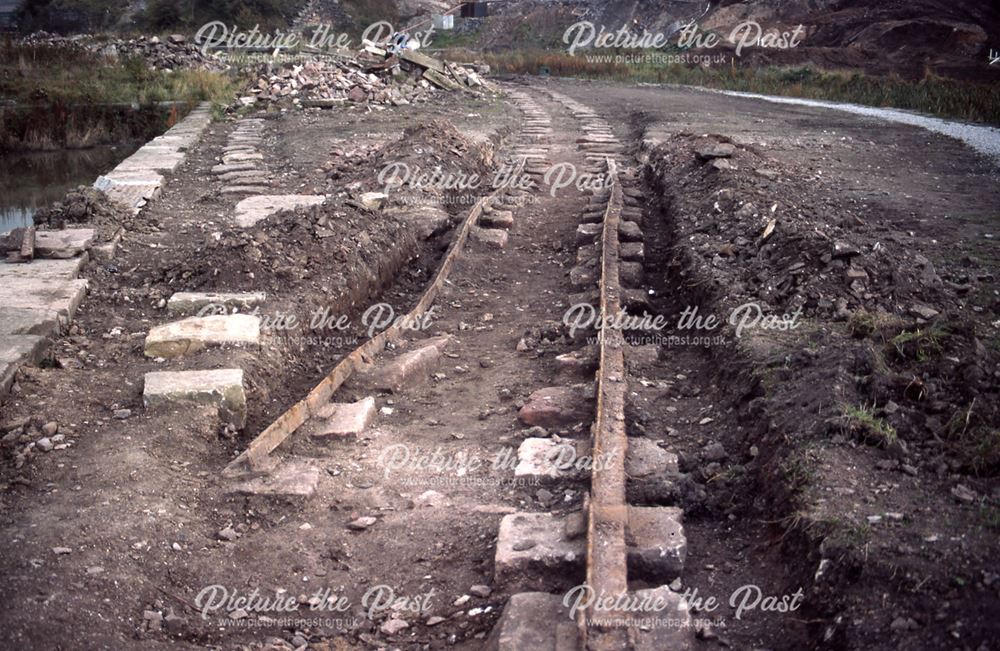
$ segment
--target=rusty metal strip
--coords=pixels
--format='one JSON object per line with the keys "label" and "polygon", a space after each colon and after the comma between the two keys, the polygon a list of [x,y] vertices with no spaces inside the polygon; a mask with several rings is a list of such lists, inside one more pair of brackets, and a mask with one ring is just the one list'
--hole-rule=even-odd
{"label": "rusty metal strip", "polygon": [[[597,379],[597,414],[593,429],[593,458],[600,461],[593,464],[589,505],[587,552],[587,585],[599,596],[619,595],[627,591],[627,552],[625,538],[627,519],[624,464],[627,442],[624,414],[626,387],[623,334],[620,329],[604,325],[599,334],[599,350],[600,362]],[[621,308],[621,289],[619,275],[619,242],[618,231],[623,204],[623,195],[615,161],[607,157],[608,173],[612,180],[611,194],[603,219],[601,260],[600,315],[606,319],[618,314]],[[588,649],[601,651],[622,649],[624,630],[603,630],[586,624],[591,612],[585,610],[580,620],[582,636]]]}
{"label": "rusty metal strip", "polygon": [[[362,363],[365,358],[371,358],[384,350],[387,343],[400,337],[406,329],[404,324],[415,322],[427,312],[435,300],[448,277],[469,235],[471,228],[482,214],[483,206],[497,196],[503,188],[501,187],[478,200],[460,226],[452,243],[434,278],[415,307],[404,318],[364,343],[342,359],[318,385],[311,390],[304,399],[298,402],[277,418],[248,445],[247,449],[225,467],[223,476],[233,476],[241,474],[246,470],[258,470],[263,466],[269,454],[315,414],[318,408],[327,403],[334,394]],[[521,157],[513,174],[519,175],[525,164],[525,159]]]}

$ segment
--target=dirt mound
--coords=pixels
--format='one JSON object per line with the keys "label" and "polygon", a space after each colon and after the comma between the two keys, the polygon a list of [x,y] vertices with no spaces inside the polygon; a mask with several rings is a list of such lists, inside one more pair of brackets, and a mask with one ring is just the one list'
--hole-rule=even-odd
{"label": "dirt mound", "polygon": [[102,191],[89,186],[82,185],[67,193],[63,200],[37,212],[33,217],[36,227],[52,229],[63,229],[68,226],[85,225],[95,228],[95,239],[100,242],[110,240],[121,227],[129,231],[148,232],[156,226],[147,219],[138,220],[128,207],[110,198]]}
{"label": "dirt mound", "polygon": [[[836,648],[897,649],[903,636],[906,648],[947,648],[947,635],[960,626],[969,649],[991,635],[996,608],[992,593],[1000,449],[1000,352],[993,323],[1000,308],[994,260],[955,234],[934,231],[955,226],[930,225],[875,198],[862,203],[845,192],[842,181],[819,174],[816,168],[789,165],[723,136],[675,135],[651,151],[649,180],[662,195],[669,246],[654,276],[667,278],[658,306],[666,313],[695,305],[700,313],[729,317],[736,306],[754,303],[766,314],[801,313],[797,329],[744,335],[706,352],[722,370],[716,382],[743,394],[732,404],[748,427],[731,427],[719,436],[726,449],[754,459],[754,469],[728,490],[710,492],[708,505],[747,501],[747,517],[783,523],[782,545],[789,558],[803,559],[795,584],[808,586],[806,619],[819,623],[812,634]],[[728,461],[719,469],[722,475],[742,477],[740,467]],[[946,630],[926,623],[962,621]]]}
{"label": "dirt mound", "polygon": [[[866,206],[839,196],[819,178],[762,157],[751,148],[735,146],[724,136],[680,136],[666,143],[652,154],[654,175],[682,188],[670,210],[687,246],[689,273],[708,281],[702,290],[709,299],[733,307],[753,301],[766,313],[800,313],[805,320],[843,323],[853,339],[824,341],[821,345],[842,347],[840,359],[855,360],[848,369],[859,378],[856,402],[874,405],[885,415],[910,457],[936,468],[944,457],[953,468],[977,475],[1000,474],[1000,410],[996,399],[984,400],[983,395],[1000,395],[1000,380],[988,371],[1000,360],[1000,351],[981,338],[990,329],[989,316],[1000,310],[1000,303],[991,293],[998,279],[985,260],[944,250],[943,242],[923,253],[907,228],[908,215],[896,215],[877,205]],[[970,303],[982,305],[983,311],[970,310]],[[832,422],[826,425],[838,431],[842,423]],[[729,157],[713,157],[731,148]]]}

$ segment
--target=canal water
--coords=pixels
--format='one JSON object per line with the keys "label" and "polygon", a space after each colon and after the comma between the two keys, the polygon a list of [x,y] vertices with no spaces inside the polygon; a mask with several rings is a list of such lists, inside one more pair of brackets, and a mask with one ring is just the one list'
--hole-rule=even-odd
{"label": "canal water", "polygon": [[31,224],[34,213],[62,199],[68,191],[79,185],[92,185],[98,176],[111,170],[120,162],[133,153],[144,143],[140,140],[125,145],[103,146],[81,149],[0,154],[0,233]]}

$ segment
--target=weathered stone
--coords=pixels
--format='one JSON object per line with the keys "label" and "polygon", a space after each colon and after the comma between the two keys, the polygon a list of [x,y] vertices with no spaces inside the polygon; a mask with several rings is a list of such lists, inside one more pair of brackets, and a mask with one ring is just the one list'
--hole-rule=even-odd
{"label": "weathered stone", "polygon": [[553,578],[569,579],[572,585],[577,584],[572,578],[581,572],[585,545],[583,539],[567,540],[562,519],[550,513],[516,513],[505,516],[500,522],[495,559],[495,582],[510,589],[544,589]]}
{"label": "weathered stone", "polygon": [[50,342],[47,338],[36,335],[18,334],[20,335],[0,335],[0,394],[6,393],[13,383],[15,375],[21,365],[26,364],[36,363],[48,348]]}
{"label": "weathered stone", "polygon": [[591,375],[597,370],[598,362],[597,349],[593,346],[589,346],[584,348],[556,356],[555,361],[557,365],[557,369],[560,373],[564,373],[569,376],[582,376]]}
{"label": "weathered stone", "polygon": [[247,413],[246,397],[243,384],[243,371],[239,369],[217,369],[211,370],[176,371],[166,372],[150,372],[145,375],[143,397],[145,406],[149,409],[164,407],[183,409],[185,404],[193,403],[217,406],[221,420],[231,423],[240,429],[244,426]]}
{"label": "weathered stone", "polygon": [[625,460],[625,471],[628,478],[639,479],[650,477],[660,477],[670,473],[678,473],[678,462],[677,455],[663,449],[650,439],[639,437],[630,437]]}
{"label": "weathered stone", "polygon": [[619,223],[619,237],[622,242],[641,242],[643,239],[643,233],[636,223],[629,221],[623,221]]}
{"label": "weathered stone", "polygon": [[89,249],[93,243],[94,229],[88,228],[68,228],[63,230],[47,231],[37,231],[35,243],[35,253],[37,257],[48,258],[69,258],[77,256]]}
{"label": "weathered stone", "polygon": [[602,231],[602,227],[601,224],[594,223],[592,224],[582,224],[577,227],[577,243],[580,244],[592,242],[595,238],[599,237]]}
{"label": "weathered stone", "polygon": [[484,228],[472,226],[469,233],[471,239],[491,247],[500,248],[505,248],[509,236],[507,231],[499,228]]}
{"label": "weathered stone", "polygon": [[909,309],[910,314],[921,319],[930,320],[939,315],[938,311],[928,306],[920,304],[915,304]]}
{"label": "weathered stone", "polygon": [[242,194],[257,195],[261,195],[269,191],[271,187],[263,185],[226,185],[219,192],[224,195]]}
{"label": "weathered stone", "polygon": [[14,308],[0,307],[0,336],[7,335],[28,334],[46,336],[54,335],[59,331],[60,321],[58,312],[48,309]]}
{"label": "weathered stone", "polygon": [[598,270],[596,264],[583,264],[572,267],[569,275],[571,284],[576,288],[592,287],[597,283],[598,277]]}
{"label": "weathered stone", "polygon": [[619,266],[619,276],[621,284],[629,287],[638,288],[643,285],[644,275],[643,264],[636,262],[621,262]]}
{"label": "weathered stone", "polygon": [[389,196],[387,194],[379,192],[367,192],[361,194],[359,198],[360,203],[366,208],[372,210],[378,210]]}
{"label": "weathered stone", "polygon": [[326,197],[322,195],[261,195],[246,198],[237,203],[234,210],[234,219],[238,225],[245,228],[249,227],[266,218],[283,210],[291,210],[297,207],[322,204]]}
{"label": "weathered stone", "polygon": [[664,606],[657,614],[667,617],[672,624],[668,626],[643,626],[642,620],[648,618],[649,613],[637,612],[630,615],[636,620],[629,630],[633,633],[632,648],[636,651],[653,651],[674,650],[681,651],[695,648],[695,632],[688,605],[680,595],[674,592],[666,585],[653,589],[636,590],[634,594],[638,603],[659,603]]}
{"label": "weathered stone", "polygon": [[266,476],[254,478],[237,484],[233,487],[232,492],[251,495],[282,498],[307,498],[313,495],[319,483],[320,475],[320,469],[305,460],[294,459],[281,463],[274,472]]}
{"label": "weathered stone", "polygon": [[442,351],[445,345],[452,339],[448,336],[440,336],[417,342],[418,348],[385,361],[376,368],[368,368],[358,371],[352,379],[352,383],[378,390],[396,393],[406,388],[422,384],[439,365]]}
{"label": "weathered stone", "polygon": [[211,305],[213,309],[210,314],[228,313],[235,309],[248,310],[264,302],[266,298],[266,294],[262,292],[224,293],[209,292],[205,293],[177,292],[170,297],[167,302],[167,311],[172,314],[184,315],[196,313]]}
{"label": "weathered stone", "polygon": [[698,157],[705,160],[717,158],[727,158],[731,156],[735,153],[735,146],[728,143],[723,143],[711,142],[698,147],[695,152]]}
{"label": "weathered stone", "polygon": [[683,569],[687,551],[686,539],[681,521],[683,512],[677,507],[640,507],[628,506],[628,523],[626,539],[629,573],[647,579],[652,578],[669,581],[680,575]]}
{"label": "weathered stone", "polygon": [[536,425],[548,428],[568,426],[584,420],[592,420],[595,403],[594,388],[592,384],[581,384],[577,385],[542,388],[530,394],[523,407],[519,410],[518,419],[528,426]]}
{"label": "weathered stone", "polygon": [[240,314],[199,317],[191,317],[152,328],[146,338],[144,351],[146,356],[169,358],[195,353],[208,347],[236,344],[260,345],[260,317]]}
{"label": "weathered stone", "polygon": [[585,440],[564,440],[558,442],[550,438],[526,438],[518,447],[518,462],[514,472],[515,476],[541,481],[581,477],[589,467],[590,443]]}
{"label": "weathered stone", "polygon": [[312,435],[316,437],[356,435],[364,431],[376,414],[375,399],[370,396],[353,403],[333,403],[325,405],[318,410],[317,417],[324,421],[312,431]]}
{"label": "weathered stone", "polygon": [[479,224],[486,229],[508,229],[512,227],[514,223],[513,212],[504,210],[495,210],[487,214],[482,214],[479,219]]}
{"label": "weathered stone", "polygon": [[427,239],[445,230],[451,222],[451,217],[443,207],[437,204],[421,204],[412,206],[392,207],[385,210],[386,214],[394,215],[414,225],[418,239]]}
{"label": "weathered stone", "polygon": [[642,242],[623,242],[620,246],[620,258],[625,261],[640,263],[644,261],[644,246]]}
{"label": "weathered stone", "polygon": [[[0,276],[0,306],[7,308],[15,308],[38,309],[57,312],[64,321],[70,321],[76,310],[86,293],[88,281],[84,279],[68,280],[43,277],[23,277],[13,280]],[[39,261],[23,265],[29,272]]]}
{"label": "weathered stone", "polygon": [[484,651],[576,651],[579,647],[577,626],[570,616],[569,607],[563,604],[563,596],[541,592],[525,592],[512,595],[509,599],[498,622],[483,647]]}

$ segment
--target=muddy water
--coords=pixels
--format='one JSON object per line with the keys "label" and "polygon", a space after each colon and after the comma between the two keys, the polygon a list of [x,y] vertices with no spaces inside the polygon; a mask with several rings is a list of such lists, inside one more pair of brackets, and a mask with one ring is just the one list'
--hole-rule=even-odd
{"label": "muddy water", "polygon": [[34,213],[56,201],[61,200],[67,191],[79,185],[90,185],[102,174],[112,169],[122,160],[133,153],[142,143],[137,141],[126,145],[106,146],[83,149],[8,154],[0,155],[0,233],[22,226],[30,225]]}

